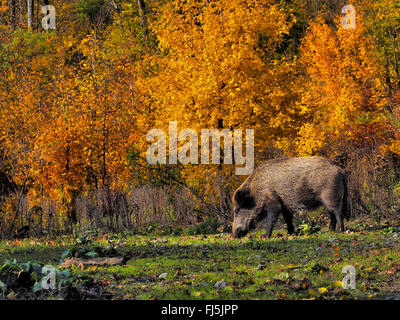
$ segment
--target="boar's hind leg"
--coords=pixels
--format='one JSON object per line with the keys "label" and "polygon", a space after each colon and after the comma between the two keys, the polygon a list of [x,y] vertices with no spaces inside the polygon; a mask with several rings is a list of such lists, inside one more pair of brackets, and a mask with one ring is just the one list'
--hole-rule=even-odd
{"label": "boar's hind leg", "polygon": [[281,211],[286,224],[287,224],[288,235],[289,234],[293,234],[295,230],[294,231],[293,220],[293,216],[291,212],[284,207],[283,206]]}
{"label": "boar's hind leg", "polygon": [[341,206],[335,207],[324,205],[325,207],[328,211],[331,217],[330,228],[331,231],[335,231],[336,223],[339,231],[342,232],[344,231],[343,214],[342,213]]}
{"label": "boar's hind leg", "polygon": [[[324,208],[328,211],[331,216],[331,221],[330,228],[333,232],[334,229],[332,229],[336,224],[337,226],[339,231],[342,232],[344,231],[343,216],[343,212],[342,208],[343,206],[337,195],[334,191],[336,189],[330,189],[326,191],[328,192],[323,193],[321,198]],[[334,217],[336,223],[332,222]]]}
{"label": "boar's hind leg", "polygon": [[335,212],[334,212],[338,228],[338,229],[340,232],[344,232],[344,228],[343,217],[341,210],[335,210]]}

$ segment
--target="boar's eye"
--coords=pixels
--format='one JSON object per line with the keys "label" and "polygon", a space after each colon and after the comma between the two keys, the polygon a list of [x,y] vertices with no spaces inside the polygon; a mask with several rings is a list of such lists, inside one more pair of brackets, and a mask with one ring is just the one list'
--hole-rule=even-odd
{"label": "boar's eye", "polygon": [[255,201],[254,197],[250,197],[252,196],[245,198],[245,200],[243,204],[243,207],[247,209],[251,209],[255,207],[256,204]]}

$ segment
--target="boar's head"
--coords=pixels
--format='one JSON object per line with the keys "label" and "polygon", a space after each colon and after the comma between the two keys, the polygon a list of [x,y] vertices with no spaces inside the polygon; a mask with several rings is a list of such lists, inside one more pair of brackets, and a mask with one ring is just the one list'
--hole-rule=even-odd
{"label": "boar's head", "polygon": [[234,238],[239,238],[244,236],[250,231],[254,229],[257,223],[261,217],[261,211],[256,209],[256,203],[255,198],[251,195],[249,190],[244,189],[240,189],[235,192],[233,198],[234,220],[232,231]]}

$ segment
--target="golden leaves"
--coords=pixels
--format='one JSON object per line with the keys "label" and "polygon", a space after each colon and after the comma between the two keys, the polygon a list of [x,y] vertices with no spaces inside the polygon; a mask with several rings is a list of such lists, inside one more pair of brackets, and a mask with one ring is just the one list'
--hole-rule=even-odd
{"label": "golden leaves", "polygon": [[[358,16],[356,29],[350,32],[339,27],[335,31],[322,21],[321,17],[312,22],[306,36],[303,40],[301,51],[301,60],[309,79],[305,90],[306,94],[302,94],[302,100],[301,105],[307,106],[309,112],[313,114],[312,122],[307,124],[299,131],[300,135],[297,144],[297,150],[302,154],[312,154],[321,150],[322,145],[329,143],[335,148],[339,148],[344,143],[350,143],[356,145],[363,143],[365,138],[371,138],[372,128],[379,120],[380,105],[384,103],[383,93],[384,91],[380,79],[382,71],[374,53],[373,40],[367,35],[361,16]],[[381,130],[372,137],[380,140],[379,135],[385,135],[385,130]]]}

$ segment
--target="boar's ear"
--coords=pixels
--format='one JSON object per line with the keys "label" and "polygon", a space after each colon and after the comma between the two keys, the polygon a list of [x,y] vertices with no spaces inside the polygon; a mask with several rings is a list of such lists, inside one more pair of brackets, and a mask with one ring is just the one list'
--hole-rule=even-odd
{"label": "boar's ear", "polygon": [[250,190],[246,189],[240,189],[235,193],[234,198],[238,205],[243,208],[247,208],[250,209],[254,207],[255,205],[255,200],[253,196],[251,196]]}
{"label": "boar's ear", "polygon": [[242,190],[238,190],[235,194],[234,199],[235,197],[235,201],[240,205],[243,204],[244,200],[244,192]]}

